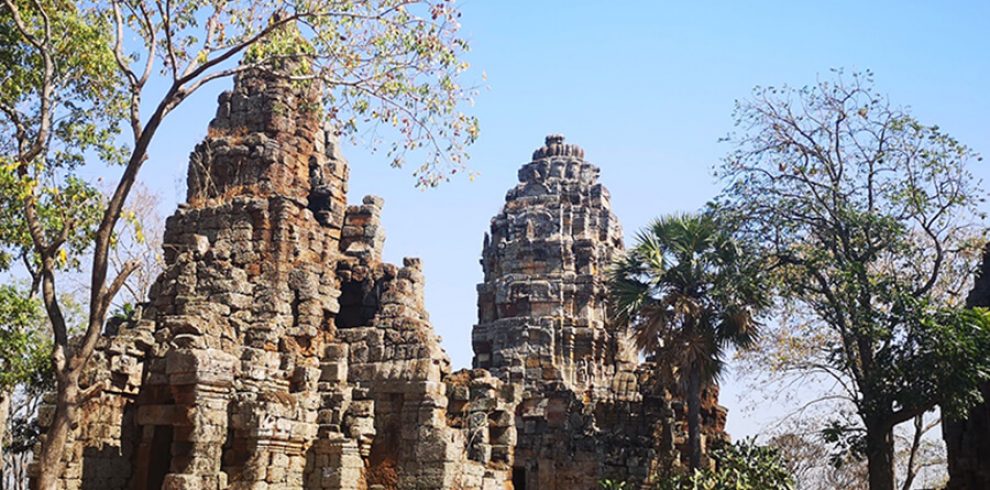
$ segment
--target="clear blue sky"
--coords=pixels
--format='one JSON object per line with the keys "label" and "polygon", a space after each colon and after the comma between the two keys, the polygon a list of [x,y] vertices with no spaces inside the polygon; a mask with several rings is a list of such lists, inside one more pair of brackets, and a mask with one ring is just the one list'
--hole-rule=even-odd
{"label": "clear blue sky", "polygon": [[[655,1],[624,2],[471,0],[461,1],[463,32],[473,45],[469,58],[476,78],[483,69],[489,79],[472,112],[480,118],[482,131],[469,165],[480,174],[475,183],[461,178],[432,191],[416,191],[410,171],[389,169],[384,155],[373,155],[362,147],[345,149],[351,164],[351,202],[358,202],[365,193],[385,197],[386,259],[399,263],[404,255],[423,257],[427,281],[426,299],[431,318],[456,369],[471,365],[470,330],[476,319],[475,285],[482,279],[479,260],[483,234],[516,179],[516,172],[548,133],[559,132],[585,149],[587,158],[602,168],[602,180],[612,192],[614,209],[629,236],[652,218],[666,212],[696,210],[719,191],[710,169],[728,149],[716,140],[731,129],[733,100],[747,96],[754,85],[813,83],[834,67],[875,71],[877,87],[898,104],[910,106],[921,121],[935,124],[990,157],[990,2],[854,1],[810,2],[782,1],[665,2]],[[164,195],[167,214],[184,195],[187,158],[195,143],[202,139],[215,109],[216,94],[231,82],[221,81],[189,100],[164,125],[143,173],[143,182]],[[722,403],[730,408],[729,429],[736,437],[756,432],[764,417],[742,417],[741,385],[731,376],[724,381]],[[985,179],[990,173],[982,166],[973,171]]]}

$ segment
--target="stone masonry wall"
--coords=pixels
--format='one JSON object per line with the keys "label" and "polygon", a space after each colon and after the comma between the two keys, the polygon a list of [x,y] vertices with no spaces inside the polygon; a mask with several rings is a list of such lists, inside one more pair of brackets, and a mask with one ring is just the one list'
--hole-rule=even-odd
{"label": "stone masonry wall", "polygon": [[[479,322],[473,330],[474,369],[454,372],[425,311],[422,263],[407,257],[400,266],[383,262],[382,198],[367,195],[359,205],[347,206],[347,165],[330,129],[322,122],[319,85],[295,82],[268,71],[243,72],[222,96],[206,137],[190,154],[187,201],[167,220],[164,241],[165,269],[133,317],[108,323],[82,384],[104,388],[83,406],[81,419],[72,432],[59,485],[64,489],[165,490],[415,490],[594,489],[603,477],[640,482],[678,462],[677,449],[684,444],[683,404],[654,378],[652,364],[639,362],[623,328],[609,324],[603,275],[622,246],[622,232],[594,166],[583,160],[583,150],[552,135],[519,172],[519,181],[485,239],[482,263],[486,280],[478,287]],[[704,403],[706,439],[722,439],[725,413],[712,390]],[[51,406],[39,414],[43,424],[50,418]],[[289,59],[282,68],[295,71],[300,67]]]}
{"label": "stone masonry wall", "polygon": [[547,137],[547,146],[536,151],[533,162],[520,168],[518,185],[508,193],[504,210],[492,220],[491,235],[486,235],[482,261],[486,281],[479,286],[479,322],[472,334],[476,368],[486,368],[512,382],[521,382],[528,389],[536,389],[550,382],[559,382],[580,393],[606,390],[616,370],[634,365],[634,353],[622,332],[605,328],[605,288],[601,278],[622,245],[622,232],[617,219],[611,212],[607,190],[597,182],[598,168],[582,160],[583,150],[574,145],[564,144],[561,136]]}
{"label": "stone masonry wall", "polygon": [[[77,430],[71,432],[65,457],[66,467],[64,475],[65,488],[124,488],[132,473],[131,460],[134,455],[136,440],[133,433],[123,430],[134,423],[133,403],[141,386],[142,364],[153,343],[153,322],[142,321],[140,307],[132,320],[126,321],[112,320],[108,326],[113,335],[101,339],[101,344],[90,361],[94,369],[87,372],[80,382],[87,387],[98,385],[103,386],[99,396],[84,403]],[[50,424],[55,408],[50,405],[42,405],[39,410],[39,423],[43,426]],[[51,404],[53,396],[45,400]],[[31,473],[38,471],[31,467]]]}
{"label": "stone masonry wall", "polygon": [[[402,268],[382,262],[381,198],[366,197],[361,205],[345,207],[347,168],[330,131],[321,124],[320,89],[265,72],[248,72],[236,79],[234,89],[220,96],[218,111],[206,138],[190,156],[188,200],[167,221],[164,242],[165,270],[150,291],[149,301],[135,318],[106,333],[95,355],[87,385],[105,383],[104,393],[88,403],[66,453],[69,466],[61,481],[63,488],[196,490],[203,489],[498,489],[508,480],[511,454],[504,447],[513,422],[504,384],[483,372],[469,373],[468,393],[460,392],[463,380],[451,378],[449,359],[441,348],[423,307],[423,279],[419,259],[406,259]],[[485,437],[469,422],[476,413],[486,417]],[[451,410],[448,393],[458,399]]]}
{"label": "stone masonry wall", "polygon": [[[507,193],[503,210],[492,219],[490,233],[485,236],[482,260],[485,281],[478,286],[479,322],[472,331],[475,367],[487,369],[507,383],[522,387],[522,398],[516,409],[517,438],[513,481],[515,488],[544,489],[594,488],[602,478],[645,483],[650,477],[679,463],[676,450],[686,445],[686,415],[678,397],[672,396],[671,389],[656,382],[651,364],[640,364],[625,327],[609,323],[605,274],[622,247],[622,228],[612,212],[608,190],[598,181],[599,169],[584,160],[584,150],[552,134],[518,173],[519,183]],[[724,408],[717,406],[717,391],[710,392],[704,410],[707,440],[724,438]]]}

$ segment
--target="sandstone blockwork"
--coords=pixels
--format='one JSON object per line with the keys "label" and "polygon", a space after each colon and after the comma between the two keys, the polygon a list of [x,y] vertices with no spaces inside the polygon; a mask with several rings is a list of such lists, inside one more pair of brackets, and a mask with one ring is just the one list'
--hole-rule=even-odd
{"label": "sandstone blockwork", "polygon": [[[651,363],[640,363],[626,328],[610,324],[607,309],[606,273],[622,247],[622,228],[612,211],[608,191],[598,180],[600,169],[584,160],[584,150],[553,134],[518,173],[519,183],[507,193],[504,209],[492,220],[490,234],[485,235],[482,259],[484,282],[478,286],[479,323],[473,330],[474,367],[487,370],[523,393],[516,407],[516,444],[514,448],[513,483],[517,489],[594,489],[602,479],[641,482],[680,463],[675,453],[685,442],[684,405],[652,377],[656,370]],[[724,439],[725,409],[718,406],[714,390],[706,394],[704,408],[705,440]]]}
{"label": "sandstone blockwork", "polygon": [[[246,72],[221,97],[207,136],[190,157],[187,201],[168,219],[164,240],[165,270],[130,319],[110,321],[83,384],[104,386],[101,394],[85,403],[64,455],[67,467],[59,482],[64,489],[136,490],[301,489],[595,489],[603,478],[641,482],[679,463],[677,448],[684,443],[683,403],[653,378],[654,366],[639,360],[623,329],[608,323],[603,276],[622,244],[621,229],[595,167],[583,160],[583,150],[552,135],[519,172],[519,184],[509,191],[503,211],[494,218],[483,249],[484,283],[478,286],[479,320],[473,331],[474,369],[453,372],[423,305],[424,280],[419,259],[405,259],[401,266],[383,263],[382,199],[368,195],[359,205],[347,205],[348,168],[331,131],[322,122],[318,87],[259,72]],[[706,440],[722,439],[725,413],[713,391],[705,399]],[[41,423],[50,418],[51,407],[42,407]]]}

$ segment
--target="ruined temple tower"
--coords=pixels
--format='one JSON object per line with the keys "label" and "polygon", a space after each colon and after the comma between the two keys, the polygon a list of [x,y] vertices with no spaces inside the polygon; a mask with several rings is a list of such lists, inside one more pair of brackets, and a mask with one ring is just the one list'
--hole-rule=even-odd
{"label": "ruined temple tower", "polygon": [[583,396],[608,390],[618,370],[633,363],[636,355],[626,340],[623,330],[609,327],[606,309],[605,273],[622,246],[622,229],[611,209],[607,189],[598,182],[599,169],[584,160],[584,151],[576,145],[565,143],[561,134],[546,137],[545,145],[534,152],[532,161],[518,170],[519,183],[507,193],[505,207],[492,221],[490,235],[486,235],[482,255],[484,283],[478,286],[479,323],[473,330],[474,367],[487,369],[509,382],[520,382],[530,391],[550,383],[560,383]]}
{"label": "ruined temple tower", "polygon": [[[453,372],[424,307],[424,277],[419,259],[405,258],[401,267],[383,262],[382,198],[366,195],[359,205],[347,205],[347,166],[330,129],[322,123],[319,85],[291,81],[277,71],[248,70],[238,75],[231,90],[222,94],[206,136],[189,157],[187,201],[166,221],[163,271],[133,316],[109,323],[81,381],[83,390],[100,384],[103,390],[83,404],[63,457],[66,467],[58,482],[60,489],[125,490],[592,490],[604,477],[641,484],[670,467],[683,440],[682,403],[654,378],[655,366],[638,362],[622,327],[608,323],[604,274],[622,245],[621,231],[595,167],[583,160],[583,150],[552,135],[519,172],[519,183],[508,192],[504,209],[494,218],[482,252],[485,281],[478,288],[479,322],[473,333],[476,369]],[[705,428],[712,437],[723,437],[725,411],[712,400],[704,408]],[[41,407],[38,423],[48,424],[53,407]],[[293,71],[302,67],[288,58],[279,69]]]}
{"label": "ruined temple tower", "polygon": [[485,281],[478,286],[478,323],[473,330],[474,368],[485,368],[505,382],[523,389],[516,411],[517,442],[514,449],[513,484],[516,489],[548,489],[594,488],[603,477],[641,483],[660,467],[664,454],[670,454],[674,445],[667,392],[651,380],[652,368],[639,365],[624,328],[610,324],[606,308],[606,272],[622,247],[622,230],[610,207],[608,191],[598,181],[599,169],[585,160],[582,148],[564,142],[563,136],[551,135],[518,172],[518,183],[508,191],[503,209],[491,220],[491,232],[485,235],[481,262]]}
{"label": "ruined temple tower", "polygon": [[[234,90],[223,94],[206,138],[190,156],[187,203],[168,219],[164,241],[166,270],[150,293],[157,342],[148,357],[144,381],[136,401],[137,438],[132,488],[244,488],[260,478],[277,484],[303,480],[309,443],[319,431],[318,416],[327,397],[340,389],[320,372],[333,348],[330,325],[339,308],[340,289],[332,267],[345,217],[346,165],[321,125],[315,85],[297,86],[260,71],[238,77]],[[312,201],[319,201],[319,208],[310,209]]]}
{"label": "ruined temple tower", "polygon": [[[103,384],[103,393],[85,404],[64,456],[67,467],[59,482],[64,489],[137,490],[305,489],[334,490],[457,488],[479,490],[501,490],[508,479],[512,440],[511,391],[484,371],[453,373],[423,306],[423,277],[419,259],[406,259],[402,267],[382,262],[381,198],[367,196],[360,205],[346,206],[347,165],[321,115],[320,87],[266,71],[247,71],[237,77],[232,91],[223,93],[206,138],[190,155],[187,200],[166,222],[163,271],[134,317],[110,328],[95,353],[82,385]],[[285,60],[287,72],[300,68]]]}

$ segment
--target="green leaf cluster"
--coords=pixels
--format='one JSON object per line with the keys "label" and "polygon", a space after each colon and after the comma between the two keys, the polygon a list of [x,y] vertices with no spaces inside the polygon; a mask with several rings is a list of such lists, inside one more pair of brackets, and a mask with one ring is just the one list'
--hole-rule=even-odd
{"label": "green leaf cluster", "polygon": [[600,489],[605,490],[627,490],[632,487],[626,482],[617,480],[610,479],[604,479],[599,482]]}
{"label": "green leaf cluster", "polygon": [[714,211],[697,214],[673,215],[662,217],[638,234],[636,244],[618,261],[609,276],[610,306],[616,321],[630,323],[638,346],[645,352],[686,371],[699,368],[706,382],[716,381],[722,371],[726,348],[751,346],[756,340],[758,331],[756,316],[769,305],[763,275],[758,263],[732,235],[729,223],[719,219]]}
{"label": "green leaf cluster", "polygon": [[14,260],[23,260],[31,272],[39,270],[39,261],[24,213],[24,199],[35,201],[38,220],[47,243],[62,242],[56,262],[58,268],[78,270],[82,257],[92,247],[95,230],[101,218],[106,199],[95,187],[75,176],[67,176],[60,182],[42,186],[33,183],[31,176],[18,176],[14,164],[0,166],[0,271],[9,268]]}
{"label": "green leaf cluster", "polygon": [[751,438],[712,450],[712,457],[715,462],[715,468],[696,470],[688,474],[661,478],[657,485],[658,490],[791,490],[795,488],[795,483],[776,447],[757,445]]}
{"label": "green leaf cluster", "polygon": [[0,285],[0,391],[9,392],[19,385],[23,385],[29,389],[48,386],[51,379],[51,363],[50,359],[51,343],[45,330],[47,324],[40,303],[35,299],[28,296],[25,291],[9,285]]}
{"label": "green leaf cluster", "polygon": [[[59,248],[56,265],[60,268],[78,268],[80,257],[91,245],[95,227],[104,207],[103,198],[94,186],[81,177],[79,170],[85,164],[97,161],[112,165],[121,163],[128,151],[118,140],[121,121],[125,113],[126,101],[111,49],[112,32],[106,18],[91,6],[85,8],[67,0],[44,0],[39,2],[14,0],[22,21],[38,43],[47,30],[51,32],[52,76],[48,87],[44,84],[45,62],[32,41],[21,34],[10,9],[0,7],[0,135],[6,136],[0,140],[0,269],[9,268],[14,260],[22,260],[29,270],[37,271],[39,258],[25,218],[25,204],[34,203],[45,245],[56,244]],[[51,114],[48,140],[37,141],[45,113]],[[42,151],[29,162],[21,158],[35,142],[42,144]]]}
{"label": "green leaf cluster", "polygon": [[[117,140],[127,101],[112,52],[112,29],[105,16],[96,8],[82,8],[75,2],[67,0],[43,0],[37,3],[27,0],[14,0],[28,29],[37,37],[43,36],[46,21],[51,32],[53,68],[51,94],[46,100],[53,112],[50,151],[40,157],[36,170],[47,173],[56,168],[70,170],[84,163],[90,155],[110,164],[120,164],[127,152]],[[9,9],[0,9],[0,105],[6,117],[0,117],[0,132],[10,135],[21,132],[20,139],[28,141],[36,134],[45,103],[43,77],[45,68],[43,59],[31,42],[20,34]],[[13,147],[18,138],[11,138],[0,144],[0,159],[14,154],[20,149]]]}
{"label": "green leaf cluster", "polygon": [[930,306],[913,298],[908,298],[905,305],[897,307],[908,311],[899,313],[911,322],[892,334],[902,338],[888,349],[880,350],[877,359],[878,368],[871,379],[888,395],[890,404],[901,409],[924,408],[934,400],[939,400],[943,416],[949,419],[956,419],[967,416],[969,409],[983,400],[981,386],[990,380],[990,363],[986,360],[990,347],[990,311],[984,308],[971,309]]}
{"label": "green leaf cluster", "polygon": [[294,76],[304,76],[313,74],[310,59],[315,53],[313,46],[302,34],[297,26],[289,24],[275,30],[262,42],[253,44],[246,49],[243,59],[243,63],[251,64],[258,63],[267,63],[270,69],[284,72],[287,67],[293,68],[287,73]]}

